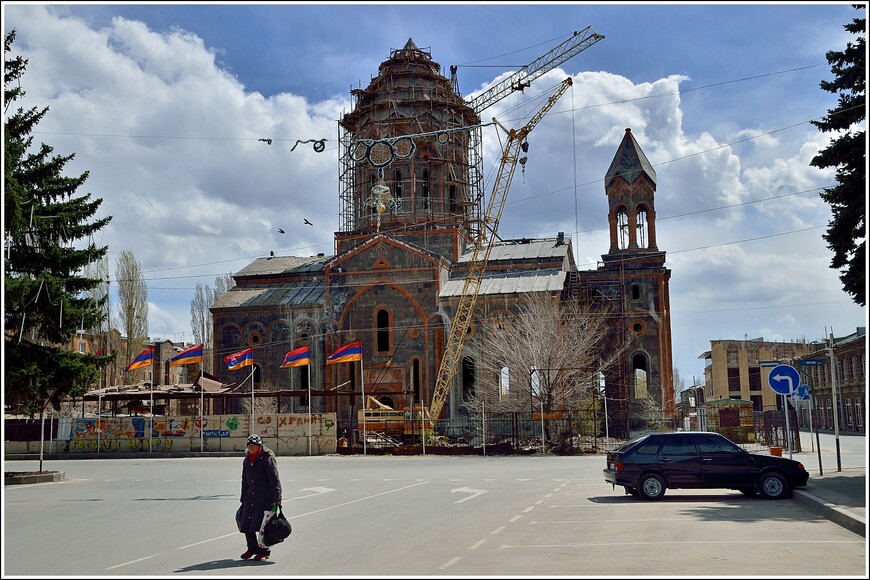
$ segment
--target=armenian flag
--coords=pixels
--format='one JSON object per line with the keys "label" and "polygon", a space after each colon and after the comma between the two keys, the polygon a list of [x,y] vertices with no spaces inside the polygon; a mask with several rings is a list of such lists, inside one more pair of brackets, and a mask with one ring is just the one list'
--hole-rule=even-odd
{"label": "armenian flag", "polygon": [[357,342],[350,343],[338,349],[326,359],[326,364],[331,364],[345,362],[358,361],[362,361],[362,345],[361,341],[355,341]]}
{"label": "armenian flag", "polygon": [[253,366],[253,348],[251,347],[245,350],[225,356],[223,361],[226,363],[229,370],[237,370],[247,366]]}
{"label": "armenian flag", "polygon": [[153,363],[153,347],[149,347],[137,356],[130,364],[125,371],[126,372],[149,366]]}
{"label": "armenian flag", "polygon": [[169,366],[171,367],[179,365],[183,365],[197,363],[202,363],[203,359],[203,343],[189,348],[181,352],[170,360]]}
{"label": "armenian flag", "polygon": [[304,346],[290,351],[285,355],[283,363],[280,368],[289,368],[301,366],[305,366],[310,364],[310,351],[308,346]]}

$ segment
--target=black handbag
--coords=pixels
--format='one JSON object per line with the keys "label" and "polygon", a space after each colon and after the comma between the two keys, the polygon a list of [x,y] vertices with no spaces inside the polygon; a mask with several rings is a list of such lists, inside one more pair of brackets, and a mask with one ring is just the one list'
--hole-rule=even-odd
{"label": "black handbag", "polygon": [[242,520],[244,504],[240,504],[240,505],[235,515],[236,524],[239,531],[240,532],[242,532]]}
{"label": "black handbag", "polygon": [[270,518],[265,527],[263,543],[268,547],[283,541],[292,533],[292,528],[290,523],[285,516],[282,510],[279,508],[277,513]]}

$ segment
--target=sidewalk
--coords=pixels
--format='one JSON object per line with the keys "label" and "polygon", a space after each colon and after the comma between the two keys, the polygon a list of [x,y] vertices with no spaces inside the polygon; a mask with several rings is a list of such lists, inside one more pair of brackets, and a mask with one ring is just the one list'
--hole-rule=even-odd
{"label": "sidewalk", "polygon": [[821,476],[811,473],[807,486],[793,490],[793,499],[798,503],[853,532],[866,538],[866,503],[867,499],[866,468],[844,468],[840,471],[826,469]]}

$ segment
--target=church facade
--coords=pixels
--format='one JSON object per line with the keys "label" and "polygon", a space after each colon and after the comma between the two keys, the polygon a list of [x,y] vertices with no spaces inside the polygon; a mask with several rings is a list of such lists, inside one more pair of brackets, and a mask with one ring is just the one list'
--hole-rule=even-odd
{"label": "church facade", "polygon": [[[306,409],[310,387],[312,412],[335,412],[340,420],[354,419],[363,402],[362,392],[397,410],[429,405],[452,321],[482,224],[481,213],[480,115],[457,94],[430,54],[410,41],[401,49],[393,50],[367,88],[353,90],[354,109],[340,120],[340,214],[334,255],[260,258],[233,275],[235,285],[212,306],[216,376],[225,383],[242,382],[250,375],[255,389],[287,392],[288,413]],[[546,238],[495,241],[482,280],[462,365],[450,385],[442,418],[457,416],[464,396],[475,388],[474,325],[511,310],[528,294],[601,303],[617,314],[605,340],[625,353],[604,379],[611,435],[627,437],[646,400],[652,398],[665,413],[673,413],[672,361],[668,293],[669,270],[655,240],[655,172],[628,129],[605,178],[611,246],[596,271],[577,271],[571,239],[562,233]],[[327,364],[326,358],[340,347],[358,341],[362,344],[363,362]],[[253,347],[254,367],[228,371],[222,356]],[[309,366],[281,369],[286,352],[308,345],[311,357]]]}

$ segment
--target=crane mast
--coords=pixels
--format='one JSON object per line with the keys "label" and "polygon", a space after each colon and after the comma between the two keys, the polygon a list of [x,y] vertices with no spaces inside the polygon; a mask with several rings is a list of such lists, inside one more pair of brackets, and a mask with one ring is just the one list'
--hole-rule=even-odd
{"label": "crane mast", "polygon": [[450,382],[455,375],[460,358],[464,338],[469,328],[478,293],[494,242],[506,199],[518,160],[518,153],[522,142],[572,84],[572,79],[568,76],[556,91],[526,125],[518,130],[506,130],[507,139],[503,149],[498,175],[488,202],[486,214],[475,245],[462,291],[450,329],[447,345],[437,375],[429,417],[433,424],[437,421],[446,399]]}

